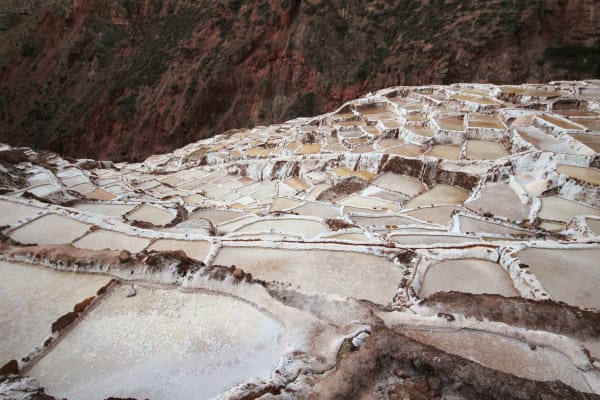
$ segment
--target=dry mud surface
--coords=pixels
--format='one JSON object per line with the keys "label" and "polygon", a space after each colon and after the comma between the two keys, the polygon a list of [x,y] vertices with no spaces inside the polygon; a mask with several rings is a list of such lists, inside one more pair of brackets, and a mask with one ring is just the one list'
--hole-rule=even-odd
{"label": "dry mud surface", "polygon": [[344,104],[332,113],[271,126],[227,132],[136,163],[65,159],[56,154],[0,145],[0,399],[304,399],[597,399],[600,394],[599,218],[600,214],[599,157],[593,138],[600,138],[600,83],[587,81],[513,87],[460,84],[448,86],[387,88]]}

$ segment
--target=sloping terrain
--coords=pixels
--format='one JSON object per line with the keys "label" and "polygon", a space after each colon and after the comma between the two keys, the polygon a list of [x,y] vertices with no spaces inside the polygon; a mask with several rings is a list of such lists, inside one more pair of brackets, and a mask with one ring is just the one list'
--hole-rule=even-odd
{"label": "sloping terrain", "polygon": [[460,84],[416,87],[394,86],[344,103],[332,112],[273,125],[226,132],[135,163],[67,159],[53,153],[0,145],[0,348],[0,400],[69,398],[73,400],[128,399],[454,399],[600,399],[600,197],[600,80],[518,85]]}
{"label": "sloping terrain", "polygon": [[201,0],[7,0],[0,3],[0,141],[57,151],[66,156],[116,160],[140,160],[153,153],[164,152],[229,129],[283,121],[292,117],[314,115],[371,90],[392,85],[449,83],[461,81],[502,83],[545,82],[555,79],[580,79],[600,76],[598,0],[500,0],[482,1],[396,0],[367,2],[356,0],[285,0],[277,1]]}

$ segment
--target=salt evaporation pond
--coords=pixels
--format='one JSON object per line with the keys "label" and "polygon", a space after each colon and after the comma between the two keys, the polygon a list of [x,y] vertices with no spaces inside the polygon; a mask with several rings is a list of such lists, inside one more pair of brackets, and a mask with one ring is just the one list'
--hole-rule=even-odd
{"label": "salt evaporation pond", "polygon": [[41,347],[44,342],[51,334],[51,324],[61,316],[73,310],[73,306],[85,299],[96,294],[97,290],[108,283],[110,279],[105,276],[53,271],[49,269],[31,266],[25,264],[0,262],[0,365],[12,359],[18,359],[32,350],[37,346]]}
{"label": "salt evaporation pond", "polygon": [[275,232],[285,234],[293,234],[315,236],[329,231],[328,227],[323,223],[318,221],[298,219],[273,219],[254,222],[239,229],[235,232]]}
{"label": "salt evaporation pond", "polygon": [[99,229],[86,235],[74,243],[75,246],[81,248],[95,250],[102,250],[106,249],[117,250],[126,250],[135,253],[139,252],[145,248],[150,243],[150,239],[141,237],[132,236],[117,232],[110,231],[103,229]]}
{"label": "salt evaporation pond", "polygon": [[340,213],[339,208],[324,203],[312,202],[308,202],[298,207],[291,210],[299,215],[305,215],[318,217],[323,218],[335,219],[339,217]]}
{"label": "salt evaporation pond", "polygon": [[[446,244],[455,244],[479,242],[479,238],[475,237],[433,234],[420,234],[409,233],[405,234],[395,234],[391,237],[394,242],[400,245],[407,246],[429,246],[437,244],[441,245]],[[433,233],[441,231],[430,231]]]}
{"label": "salt evaporation pond", "polygon": [[148,250],[163,251],[176,251],[181,250],[185,252],[187,256],[199,261],[203,261],[207,255],[211,247],[211,243],[207,241],[191,241],[185,240],[163,239],[159,239],[149,246]]}
{"label": "salt evaporation pond", "polygon": [[581,391],[591,392],[590,388],[582,374],[566,355],[550,347],[538,346],[533,351],[527,342],[500,335],[471,330],[429,330],[407,329],[403,333],[416,340],[435,347],[444,351],[476,362],[486,367],[512,374],[527,379],[541,381],[559,380]]}
{"label": "salt evaporation pond", "polygon": [[452,217],[452,213],[456,210],[462,210],[458,207],[452,206],[437,206],[435,207],[426,207],[405,212],[403,215],[407,215],[422,221],[427,222],[434,223],[442,225],[447,225],[451,221]]}
{"label": "salt evaporation pond", "polygon": [[600,216],[600,209],[591,207],[586,205],[567,200],[557,196],[550,196],[541,198],[542,206],[539,213],[539,217],[546,220],[565,222],[569,222],[574,217],[578,215],[585,215]]}
{"label": "salt evaporation pond", "polygon": [[43,245],[62,244],[69,243],[85,234],[89,229],[92,226],[66,217],[53,214],[47,214],[24,225],[9,233],[9,236],[16,241],[27,244],[36,244]]}
{"label": "salt evaporation pond", "polygon": [[477,140],[466,140],[466,158],[473,160],[494,160],[508,155],[505,149],[500,143],[487,141]]}
{"label": "salt evaporation pond", "polygon": [[587,168],[568,165],[563,164],[559,164],[557,167],[557,171],[570,177],[579,179],[585,182],[589,183],[593,185],[600,185],[600,169],[594,168]]}
{"label": "salt evaporation pond", "polygon": [[591,231],[595,234],[599,236],[600,236],[600,219],[592,219],[588,218],[587,217],[586,222]]}
{"label": "salt evaporation pond", "polygon": [[525,230],[516,229],[514,228],[470,217],[459,215],[460,229],[463,232],[477,233],[481,235],[485,233],[492,234],[533,236],[533,233]]}
{"label": "salt evaporation pond", "polygon": [[181,400],[193,398],[204,399],[211,398],[249,379],[268,376],[276,367],[285,345],[285,330],[278,322],[247,303],[228,296],[205,293],[185,293],[175,290],[138,288],[136,297],[126,297],[127,289],[119,286],[89,314],[46,356],[35,365],[29,374],[40,381],[49,394],[79,400],[100,400],[110,396]]}
{"label": "salt evaporation pond", "polygon": [[383,174],[374,180],[372,184],[388,190],[405,194],[412,197],[426,190],[426,187],[420,180],[410,176],[400,175],[389,172]]}
{"label": "salt evaporation pond", "polygon": [[0,210],[2,210],[0,214],[0,226],[8,225],[12,225],[16,223],[20,220],[25,218],[29,218],[34,216],[42,210],[37,208],[21,204],[8,201],[0,201]]}
{"label": "salt evaporation pond", "polygon": [[169,224],[175,217],[175,215],[169,212],[159,208],[153,206],[147,205],[143,205],[127,215],[127,219],[132,221],[145,222],[158,226]]}
{"label": "salt evaporation pond", "polygon": [[484,260],[476,259],[460,259],[456,260],[446,260],[429,267],[423,279],[419,293],[419,297],[427,297],[436,292],[443,292],[455,291],[478,294],[486,293],[491,294],[499,294],[505,296],[517,296],[518,294],[509,276],[502,268],[499,264]]}
{"label": "salt evaporation pond", "polygon": [[293,250],[263,248],[225,247],[219,253],[213,263],[219,265],[235,265],[263,280],[271,280],[290,283],[302,290],[312,292],[337,294],[360,299],[365,299],[382,304],[387,304],[394,296],[401,278],[403,270],[384,257],[354,252],[315,250]]}
{"label": "salt evaporation pond", "polygon": [[600,308],[600,267],[597,261],[600,257],[600,249],[557,249],[529,248],[519,252],[518,256],[521,261],[529,265],[531,270],[539,280],[544,288],[554,300],[563,301],[572,305],[587,308]]}
{"label": "salt evaporation pond", "polygon": [[244,212],[226,210],[206,209],[199,209],[189,214],[187,220],[202,219],[206,219],[210,221],[213,225],[216,225],[227,222],[244,217],[249,215],[248,213]]}
{"label": "salt evaporation pond", "polygon": [[405,205],[405,208],[414,208],[422,206],[427,206],[436,204],[461,204],[469,197],[469,191],[466,190],[459,187],[443,184],[438,184],[428,191],[414,198]]}
{"label": "salt evaporation pond", "polygon": [[523,220],[529,218],[530,207],[523,204],[518,196],[508,183],[496,182],[487,182],[483,188],[479,197],[473,201],[465,204],[468,208],[481,214],[490,213],[495,216],[509,218],[512,220]]}
{"label": "salt evaporation pond", "polygon": [[458,160],[460,156],[461,147],[453,145],[434,145],[429,151],[426,155],[432,157],[447,159]]}
{"label": "salt evaporation pond", "polygon": [[129,204],[117,204],[95,203],[78,203],[72,207],[84,212],[94,213],[107,216],[114,217],[120,217],[127,213],[135,208],[135,205]]}

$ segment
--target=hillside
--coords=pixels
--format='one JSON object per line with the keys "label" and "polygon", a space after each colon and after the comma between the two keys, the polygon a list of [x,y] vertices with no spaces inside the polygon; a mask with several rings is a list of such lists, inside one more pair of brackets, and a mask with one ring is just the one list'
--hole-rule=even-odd
{"label": "hillside", "polygon": [[483,1],[395,0],[366,2],[355,0],[280,0],[276,1],[160,0],[10,0],[0,4],[0,141],[54,150],[69,156],[135,161],[152,153],[163,152],[229,129],[283,121],[296,116],[315,115],[356,96],[385,86],[448,83],[463,81],[504,83],[600,77],[598,0],[501,0]]}
{"label": "hillside", "polygon": [[50,152],[0,145],[0,399],[57,400],[135,399],[178,400],[599,400],[600,392],[600,79],[523,85],[458,84],[429,86],[392,86],[340,104],[332,112],[270,125],[222,133],[134,163],[71,159]]}

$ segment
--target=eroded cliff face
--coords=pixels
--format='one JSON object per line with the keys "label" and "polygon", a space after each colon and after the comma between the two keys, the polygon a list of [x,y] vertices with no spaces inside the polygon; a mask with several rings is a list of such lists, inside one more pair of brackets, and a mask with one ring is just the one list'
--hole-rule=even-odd
{"label": "eroded cliff face", "polygon": [[96,1],[67,0],[11,3],[0,12],[0,140],[14,144],[48,148],[64,154],[118,160],[138,160],[150,154],[165,151],[228,129],[281,121],[297,116],[317,114],[369,90],[398,84],[409,85],[470,81],[503,83],[598,77],[600,73],[598,1],[426,1],[404,0],[364,2],[356,0],[306,1],[295,0],[269,1],[100,0]]}

